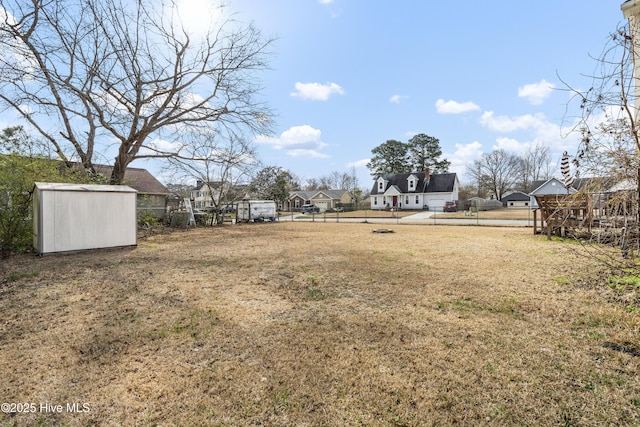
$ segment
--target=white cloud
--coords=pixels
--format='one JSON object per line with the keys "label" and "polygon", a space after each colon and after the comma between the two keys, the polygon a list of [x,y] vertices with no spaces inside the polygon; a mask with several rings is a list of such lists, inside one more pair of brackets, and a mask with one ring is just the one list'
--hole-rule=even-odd
{"label": "white cloud", "polygon": [[330,96],[335,94],[344,95],[344,89],[335,83],[328,83],[324,84],[316,83],[306,83],[296,82],[295,87],[296,91],[291,93],[291,96],[295,97],[299,97],[303,99],[317,100],[324,101],[328,100]]}
{"label": "white cloud", "polygon": [[296,158],[296,157],[313,158],[328,158],[329,156],[325,154],[317,152],[316,150],[304,149],[294,149],[292,150],[288,150],[287,153],[290,156]]}
{"label": "white cloud", "polygon": [[366,167],[366,166],[370,161],[372,159],[368,158],[367,159],[363,159],[352,162],[347,163],[347,165],[345,165],[349,168],[359,168]]}
{"label": "white cloud", "polygon": [[543,128],[549,125],[543,114],[539,114],[533,115],[529,114],[525,115],[512,117],[504,116],[495,116],[493,111],[487,111],[481,116],[480,121],[481,125],[493,131],[508,133],[519,130]]}
{"label": "white cloud", "polygon": [[466,102],[460,103],[452,100],[446,101],[442,99],[438,99],[435,104],[438,113],[443,114],[459,114],[478,110],[481,108],[473,102]]}
{"label": "white cloud", "polygon": [[391,96],[389,100],[392,103],[399,104],[406,99],[408,99],[408,96],[400,95],[394,94],[396,95]]}
{"label": "white cloud", "polygon": [[550,95],[555,87],[552,83],[550,83],[543,79],[543,80],[537,83],[527,84],[519,88],[518,89],[518,96],[520,97],[527,98],[529,103],[533,105],[539,105],[543,103]]}
{"label": "white cloud", "polygon": [[465,181],[466,168],[472,164],[476,160],[480,159],[483,153],[482,148],[482,144],[476,141],[468,144],[455,144],[455,149],[454,153],[443,153],[443,158],[445,158],[451,162],[450,171],[457,173],[461,181]]}
{"label": "white cloud", "polygon": [[321,141],[321,131],[308,125],[295,126],[285,131],[278,137],[270,137],[262,135],[256,138],[256,142],[263,144],[270,145],[277,150],[284,150],[287,155],[294,157],[329,158],[329,156],[318,151],[329,145]]}
{"label": "white cloud", "polygon": [[321,4],[329,4],[333,3],[333,0],[319,0],[317,1]]}
{"label": "white cloud", "polygon": [[502,149],[508,152],[519,155],[524,154],[527,150],[533,144],[525,142],[521,142],[515,139],[511,138],[504,137],[500,137],[496,139],[496,143],[493,147],[494,150]]}

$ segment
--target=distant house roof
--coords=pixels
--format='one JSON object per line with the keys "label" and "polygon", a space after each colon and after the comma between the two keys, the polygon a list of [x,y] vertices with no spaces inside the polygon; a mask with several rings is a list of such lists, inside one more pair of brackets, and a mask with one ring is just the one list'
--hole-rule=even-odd
{"label": "distant house roof", "polygon": [[341,199],[345,194],[349,192],[348,190],[321,190],[317,193],[322,193],[326,195],[331,199],[333,200],[337,199]]}
{"label": "distant house roof", "polygon": [[519,191],[514,191],[501,199],[501,202],[520,201],[529,201],[531,197],[527,194],[523,192]]}
{"label": "distant house roof", "polygon": [[550,179],[545,181],[537,181],[533,183],[535,189],[529,194],[533,196],[538,195],[574,194],[577,190],[571,186],[572,187],[567,188],[559,179],[555,178]]}
{"label": "distant house roof", "polygon": [[[127,167],[122,184],[129,186],[138,191],[139,194],[146,194],[167,195],[171,192],[162,184],[149,172],[146,169]],[[113,168],[112,166],[104,165],[94,165],[95,171],[107,177],[111,176]]]}
{"label": "distant house roof", "polygon": [[297,197],[304,200],[310,200],[311,198],[316,192],[299,191],[295,191],[291,193],[289,198],[292,199],[296,197]]}
{"label": "distant house roof", "polygon": [[606,191],[607,193],[611,193],[627,191],[637,191],[638,187],[636,182],[631,179],[625,179],[608,188]]}
{"label": "distant house roof", "polygon": [[197,180],[193,190],[200,190],[206,185],[207,185],[211,188],[218,188],[222,185],[222,181],[211,181],[207,182],[199,180]]}
{"label": "distant house roof", "polygon": [[344,194],[349,192],[349,190],[314,190],[312,191],[295,191],[291,193],[289,199],[292,199],[297,197],[304,200],[311,200],[320,194],[324,195],[328,198],[332,200],[337,200],[343,198]]}
{"label": "distant house roof", "polygon": [[[603,192],[614,184],[615,180],[610,177],[586,177],[584,178],[576,178],[570,187],[570,193],[582,190],[587,190],[591,192]],[[531,195],[540,194],[541,189],[546,185],[550,184],[564,187],[564,183],[560,180],[556,178],[552,178],[548,180],[544,180],[534,181],[531,186],[532,190]],[[567,193],[566,188],[564,193]],[[552,193],[556,195],[556,192]]]}
{"label": "distant house roof", "polygon": [[[396,186],[400,193],[404,194],[411,193],[425,193],[448,192],[453,192],[457,177],[455,173],[435,174],[431,174],[428,182],[425,182],[425,172],[414,172],[410,173],[404,173],[392,175],[385,175],[381,177],[388,182],[383,190],[379,191],[377,183],[378,177],[371,191],[371,195],[383,194],[390,186]],[[413,176],[418,180],[413,188],[409,188],[409,177]]]}

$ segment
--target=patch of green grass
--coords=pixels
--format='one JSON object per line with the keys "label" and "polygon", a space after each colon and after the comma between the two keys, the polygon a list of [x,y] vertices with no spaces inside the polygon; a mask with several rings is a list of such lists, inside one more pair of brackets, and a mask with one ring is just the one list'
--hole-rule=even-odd
{"label": "patch of green grass", "polygon": [[570,283],[568,279],[561,277],[559,277],[554,279],[557,284],[562,285],[567,285]]}
{"label": "patch of green grass", "polygon": [[188,319],[185,319],[166,328],[161,328],[158,332],[157,336],[160,338],[166,337],[169,333],[178,334],[186,334],[195,339],[197,339],[209,336],[213,328],[219,323],[219,319],[213,313],[204,311],[199,309],[195,309],[191,313]]}
{"label": "patch of green grass", "polygon": [[608,285],[613,289],[621,290],[630,289],[640,289],[640,276],[634,272],[634,274],[622,275],[615,275],[609,276],[608,281]]}
{"label": "patch of green grass", "polygon": [[38,276],[40,272],[26,272],[22,273],[17,273],[9,275],[7,279],[8,282],[11,282],[26,278],[33,278]]}
{"label": "patch of green grass", "polygon": [[305,298],[306,300],[317,301],[322,300],[326,298],[323,292],[320,288],[314,286],[312,287],[307,288]]}

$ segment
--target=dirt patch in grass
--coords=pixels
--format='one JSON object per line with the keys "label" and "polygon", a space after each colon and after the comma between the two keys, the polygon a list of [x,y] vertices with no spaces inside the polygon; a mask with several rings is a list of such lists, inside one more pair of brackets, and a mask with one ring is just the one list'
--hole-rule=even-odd
{"label": "dirt patch in grass", "polygon": [[[35,412],[0,415],[1,425],[362,425],[401,426],[444,425],[637,425],[640,421],[640,316],[608,301],[596,289],[575,285],[595,272],[587,259],[578,257],[563,244],[532,235],[530,230],[505,228],[397,225],[394,233],[378,234],[370,224],[280,223],[239,225],[154,236],[140,242],[139,248],[37,258],[15,257],[0,267],[0,387],[2,402],[35,403]],[[62,406],[62,413],[52,413],[45,404]]]}

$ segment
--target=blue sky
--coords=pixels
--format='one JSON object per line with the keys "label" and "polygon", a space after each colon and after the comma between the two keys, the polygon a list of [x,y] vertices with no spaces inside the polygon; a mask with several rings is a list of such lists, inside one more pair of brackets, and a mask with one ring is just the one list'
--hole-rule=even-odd
{"label": "blue sky", "polygon": [[564,0],[525,2],[499,0],[443,2],[408,0],[386,1],[356,0],[229,0],[229,6],[241,21],[253,22],[265,35],[277,37],[270,70],[261,74],[265,99],[276,112],[274,135],[257,137],[261,159],[265,164],[281,166],[292,171],[302,180],[329,174],[333,171],[350,172],[354,166],[362,187],[370,187],[371,177],[365,165],[371,155],[371,149],[391,138],[405,142],[418,132],[439,138],[444,154],[465,184],[465,166],[497,147],[519,154],[536,142],[550,146],[554,161],[559,162],[563,150],[575,153],[577,141],[576,135],[566,135],[573,116],[578,113],[574,104],[567,113],[568,94],[558,76],[575,86],[587,88],[597,64],[591,57],[599,56],[609,36],[624,21],[620,8],[622,1]]}
{"label": "blue sky", "polygon": [[[587,89],[592,83],[589,77],[599,65],[592,57],[599,57],[610,36],[624,20],[620,7],[622,1],[582,0],[544,0],[525,2],[500,0],[441,2],[425,0],[226,0],[225,11],[244,23],[252,22],[268,37],[275,37],[270,69],[260,73],[263,100],[275,111],[273,134],[255,136],[260,158],[265,165],[280,166],[293,172],[302,182],[335,172],[356,172],[361,188],[370,188],[373,180],[366,166],[373,148],[391,139],[405,142],[419,132],[438,138],[445,156],[463,183],[469,183],[465,168],[484,154],[500,147],[519,155],[536,143],[549,146],[554,161],[559,163],[563,150],[575,154],[579,137],[568,132],[579,111],[577,104],[567,106],[570,96],[560,78],[577,88]],[[207,26],[218,17],[207,14],[218,0],[176,0],[190,29]],[[165,170],[160,162],[136,161],[130,166],[147,168],[163,180]]]}

